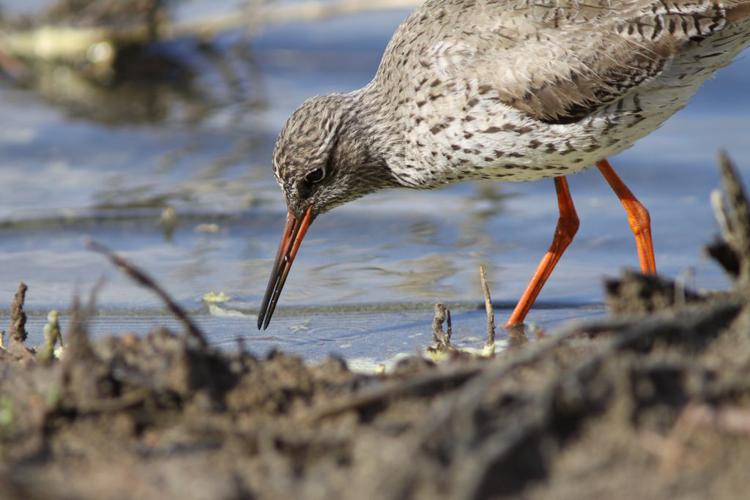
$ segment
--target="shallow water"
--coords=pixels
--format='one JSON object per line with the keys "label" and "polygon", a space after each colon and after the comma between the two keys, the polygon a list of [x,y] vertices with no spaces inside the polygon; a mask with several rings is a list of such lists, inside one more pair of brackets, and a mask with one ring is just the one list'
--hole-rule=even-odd
{"label": "shallow water", "polygon": [[[432,302],[457,303],[453,320],[457,338],[478,344],[485,327],[476,267],[487,263],[500,323],[523,288],[551,238],[557,215],[552,181],[520,184],[467,183],[434,192],[395,191],[371,196],[321,217],[311,230],[290,277],[276,317],[267,332],[256,332],[255,318],[286,213],[269,166],[273,140],[288,115],[306,96],[356,88],[370,80],[387,40],[406,12],[398,11],[269,28],[242,44],[239,35],[224,36],[217,44],[231,67],[229,79],[223,66],[185,41],[167,48],[190,59],[195,75],[192,92],[142,96],[135,94],[91,107],[0,85],[0,111],[6,126],[0,129],[0,296],[9,300],[19,280],[29,283],[28,308],[37,313],[30,324],[38,341],[44,310],[66,307],[75,291],[87,292],[103,275],[108,280],[98,299],[102,315],[93,323],[95,332],[146,331],[156,323],[172,324],[154,297],[133,285],[100,257],[84,248],[88,237],[104,243],[145,268],[199,318],[213,342],[231,347],[241,337],[250,349],[262,352],[274,346],[317,359],[332,351],[351,359],[384,359],[401,352],[413,352],[429,343]],[[690,106],[632,149],[611,161],[651,212],[659,271],[706,288],[726,286],[722,273],[702,256],[702,247],[716,232],[707,197],[718,184],[714,158],[719,147],[729,150],[749,179],[750,61],[746,54],[703,87]],[[638,264],[633,241],[620,205],[595,170],[569,178],[582,225],[578,235],[547,286],[529,320],[550,328],[565,320],[602,314],[602,278]],[[227,307],[239,311],[234,316],[212,316],[200,298],[211,289],[234,297]],[[179,224],[169,240],[158,221],[165,205],[176,208]]]}

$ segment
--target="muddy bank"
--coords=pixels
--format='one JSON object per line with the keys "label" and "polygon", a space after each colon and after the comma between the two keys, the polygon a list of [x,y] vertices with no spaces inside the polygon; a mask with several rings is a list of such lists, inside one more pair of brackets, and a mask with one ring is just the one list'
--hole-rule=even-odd
{"label": "muddy bank", "polygon": [[0,357],[0,498],[473,498],[502,497],[547,498],[739,498],[745,494],[750,453],[750,265],[750,211],[739,183],[726,162],[723,171],[727,194],[718,208],[725,240],[713,244],[710,251],[735,280],[734,290],[717,294],[691,292],[666,280],[629,274],[607,285],[610,318],[570,326],[537,342],[520,342],[489,360],[463,355],[438,364],[415,358],[403,361],[389,374],[364,375],[351,372],[343,360],[331,359],[313,367],[280,352],[261,359],[243,350],[229,354],[206,345],[187,322],[184,335],[158,329],[142,339],[132,335],[91,342],[85,323],[91,307],[78,305],[59,361],[26,348],[18,301],[14,305],[14,329]]}

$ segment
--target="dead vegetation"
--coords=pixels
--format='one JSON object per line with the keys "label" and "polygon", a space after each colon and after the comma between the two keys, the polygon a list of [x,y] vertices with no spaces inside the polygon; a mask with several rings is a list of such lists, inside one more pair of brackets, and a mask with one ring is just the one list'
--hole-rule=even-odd
{"label": "dead vegetation", "polygon": [[[689,292],[669,281],[628,274],[607,286],[609,306],[617,316],[576,324],[543,339],[484,358],[457,355],[439,364],[417,358],[407,359],[386,375],[353,374],[339,358],[313,366],[279,352],[260,360],[247,352],[226,353],[206,345],[189,332],[181,335],[158,329],[145,337],[126,336],[91,342],[85,321],[93,307],[76,304],[62,359],[45,364],[29,351],[23,356],[0,350],[0,498],[434,498],[473,499],[493,497],[556,498],[743,498],[747,489],[746,463],[750,456],[750,311],[747,292],[750,263],[750,211],[736,175],[725,157],[722,170],[727,196],[718,204],[724,239],[715,244],[736,281],[732,292],[707,295]],[[437,309],[436,342],[450,346],[444,309]]]}
{"label": "dead vegetation", "polygon": [[[412,8],[422,0],[308,0],[300,2],[280,2],[272,0],[242,0],[231,6],[219,5],[214,12],[191,19],[182,19],[177,10],[182,1],[170,0],[57,0],[46,7],[21,15],[0,15],[0,83],[6,80],[15,86],[31,90],[40,97],[74,116],[108,124],[153,123],[171,119],[191,124],[198,123],[207,118],[217,106],[241,103],[244,110],[258,110],[266,106],[265,85],[252,49],[252,36],[270,25],[311,21],[378,10]],[[235,38],[235,42],[227,44],[226,38]]]}

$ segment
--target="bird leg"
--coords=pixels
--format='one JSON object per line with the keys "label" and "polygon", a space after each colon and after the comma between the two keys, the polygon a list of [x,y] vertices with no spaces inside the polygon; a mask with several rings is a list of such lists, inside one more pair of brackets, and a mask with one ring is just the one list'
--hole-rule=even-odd
{"label": "bird leg", "polygon": [[608,161],[605,159],[598,162],[597,166],[619,199],[627,214],[629,224],[636,240],[637,250],[641,269],[644,274],[656,274],[655,257],[651,232],[651,225],[649,212],[637,199],[616,173]]}
{"label": "bird leg", "polygon": [[579,227],[579,220],[570,193],[566,177],[556,177],[555,184],[558,199],[559,217],[552,243],[549,249],[542,259],[537,269],[505,326],[510,327],[522,323],[562,255],[573,239]]}

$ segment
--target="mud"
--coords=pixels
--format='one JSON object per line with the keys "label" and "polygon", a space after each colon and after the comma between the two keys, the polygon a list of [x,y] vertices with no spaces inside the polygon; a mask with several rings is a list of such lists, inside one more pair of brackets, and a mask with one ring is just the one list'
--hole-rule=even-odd
{"label": "mud", "polygon": [[750,457],[750,307],[733,297],[645,316],[642,320],[607,320],[572,329],[485,360],[462,357],[437,365],[417,358],[402,362],[391,374],[377,376],[352,373],[341,360],[331,359],[315,367],[279,352],[260,360],[246,352],[222,353],[181,335],[158,329],[144,338],[126,336],[90,343],[83,324],[69,334],[63,359],[50,364],[4,350],[0,359],[0,454],[0,497],[9,498],[298,498],[478,498],[525,495],[532,498],[640,497],[738,498],[747,484],[746,459]]}
{"label": "mud", "polygon": [[463,355],[437,364],[418,358],[407,359],[386,375],[353,374],[339,358],[314,366],[279,352],[260,360],[242,349],[234,354],[212,348],[195,336],[158,329],[143,338],[127,335],[94,342],[87,335],[85,308],[77,306],[61,360],[45,362],[15,339],[15,349],[0,350],[0,498],[15,498],[407,498],[743,498],[746,494],[750,453],[750,306],[748,291],[750,226],[741,222],[750,211],[731,169],[724,217],[725,254],[735,263],[735,289],[719,294],[697,294],[666,280],[628,274],[606,286],[613,317],[574,325],[534,342],[521,343],[489,360]]}

